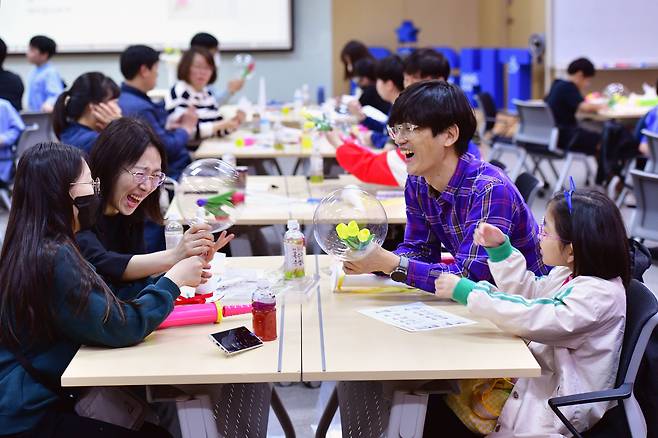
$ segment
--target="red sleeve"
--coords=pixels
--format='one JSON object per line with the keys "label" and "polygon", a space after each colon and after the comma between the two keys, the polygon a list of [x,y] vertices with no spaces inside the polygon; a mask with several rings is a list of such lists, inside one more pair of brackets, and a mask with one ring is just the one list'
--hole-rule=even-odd
{"label": "red sleeve", "polygon": [[363,182],[393,186],[398,186],[398,183],[392,173],[387,161],[387,153],[376,153],[353,143],[346,142],[336,149],[336,158],[340,166]]}

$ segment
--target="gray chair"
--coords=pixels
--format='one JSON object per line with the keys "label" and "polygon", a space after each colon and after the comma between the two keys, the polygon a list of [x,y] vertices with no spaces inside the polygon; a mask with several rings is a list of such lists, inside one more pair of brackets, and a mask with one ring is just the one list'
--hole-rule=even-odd
{"label": "gray chair", "polygon": [[[510,174],[510,178],[515,179],[519,174],[528,157],[533,161],[534,167],[533,173],[539,173],[542,180],[547,181],[540,167],[542,161],[547,160],[550,167],[557,179],[553,188],[553,193],[562,189],[572,165],[575,160],[582,161],[586,168],[588,181],[592,173],[588,161],[587,155],[579,152],[563,151],[557,147],[559,132],[550,109],[544,101],[528,101],[514,100],[520,119],[519,128],[514,138],[514,143],[522,149],[519,161]],[[553,160],[565,160],[560,172],[556,170]]]}
{"label": "gray chair", "polygon": [[640,239],[642,241],[646,239],[658,241],[658,173],[652,173],[636,170],[631,170],[631,175],[633,183],[634,194],[636,199],[636,206],[631,223],[630,232],[631,237]]}
{"label": "gray chair", "polygon": [[[647,138],[649,149],[649,156],[643,170],[648,173],[658,174],[658,133],[644,129],[640,132]],[[630,160],[622,172],[622,178],[624,178],[624,186],[622,190],[616,198],[616,203],[618,207],[622,206],[628,193],[633,189],[632,178],[629,170],[636,167],[636,160]],[[614,194],[609,191],[609,196]]]}
{"label": "gray chair", "polygon": [[52,127],[51,114],[42,112],[22,112],[21,117],[23,120],[26,127],[18,141],[16,149],[16,161],[18,161],[25,151],[34,145],[41,142],[56,141]]}
{"label": "gray chair", "polygon": [[537,195],[542,184],[540,180],[533,175],[527,172],[522,172],[515,180],[515,185],[519,191],[529,208],[534,201]]}
{"label": "gray chair", "polygon": [[513,139],[507,137],[492,135],[490,134],[496,122],[497,110],[492,95],[486,92],[481,92],[474,96],[477,106],[483,114],[484,122],[478,128],[478,134],[481,142],[491,148],[491,150],[488,157],[489,161],[498,161],[506,152],[513,153],[519,159],[521,155],[521,149],[515,145]]}
{"label": "gray chair", "polygon": [[[633,438],[647,437],[647,429],[645,417],[634,395],[634,386],[639,367],[649,340],[658,322],[658,301],[653,293],[643,284],[636,280],[632,280],[626,292],[627,307],[626,312],[626,324],[615,388],[611,389],[581,394],[571,395],[549,399],[548,404],[563,423],[575,437],[624,436],[629,436]],[[588,431],[579,433],[560,411],[559,407],[586,404],[613,400],[618,401],[617,406],[607,412],[602,420]]]}
{"label": "gray chair", "polygon": [[647,137],[649,148],[649,157],[644,169],[645,172],[654,173],[654,174],[658,173],[658,133],[643,129],[642,134]]}

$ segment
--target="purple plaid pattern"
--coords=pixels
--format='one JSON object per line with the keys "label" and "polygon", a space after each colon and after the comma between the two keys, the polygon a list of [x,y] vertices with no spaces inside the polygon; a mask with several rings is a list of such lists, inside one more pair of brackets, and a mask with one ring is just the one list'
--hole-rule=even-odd
{"label": "purple plaid pattern", "polygon": [[[528,268],[539,276],[548,272],[541,259],[536,222],[529,208],[514,185],[501,170],[466,153],[460,157],[456,170],[444,191],[440,193],[430,186],[423,177],[408,175],[405,190],[407,221],[404,241],[394,252],[399,255],[406,255],[409,259],[407,284],[431,292],[435,290],[434,281],[441,273],[448,272],[467,277],[474,281],[493,281],[487,263],[487,252],[473,243],[473,234],[479,222],[486,222],[496,226],[509,236],[512,245],[525,256]],[[455,264],[440,264],[441,257],[440,248],[441,244],[455,257]]]}

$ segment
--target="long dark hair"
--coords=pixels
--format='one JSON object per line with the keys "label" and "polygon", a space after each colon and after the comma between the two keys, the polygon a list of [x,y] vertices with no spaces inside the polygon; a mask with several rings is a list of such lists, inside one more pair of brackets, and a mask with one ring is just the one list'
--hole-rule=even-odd
{"label": "long dark hair", "polygon": [[613,201],[603,194],[594,190],[575,190],[571,196],[571,212],[568,205],[567,196],[563,193],[559,193],[551,199],[547,207],[555,223],[555,230],[564,245],[571,243],[573,247],[574,259],[574,275],[593,276],[609,280],[620,276],[625,286],[630,282],[630,262],[629,247],[624,224],[619,210]]}
{"label": "long dark hair", "polygon": [[[111,122],[100,134],[91,151],[89,162],[92,176],[101,180],[101,195],[102,201],[101,212],[104,212],[114,193],[115,185],[120,175],[135,164],[149,146],[155,147],[161,156],[162,164],[162,172],[166,174],[167,166],[166,152],[159,139],[148,124],[137,118],[123,117]],[[140,222],[147,218],[156,223],[163,223],[163,218],[159,203],[160,186],[158,187],[141,202],[133,215],[135,222]]]}
{"label": "long dark hair", "polygon": [[55,103],[52,115],[53,121],[53,129],[58,139],[61,138],[61,134],[68,124],[78,120],[83,114],[88,105],[91,103],[97,104],[118,98],[120,90],[116,83],[110,78],[99,72],[89,72],[81,75],[74,81],[71,87],[60,94]]}
{"label": "long dark hair", "polygon": [[340,58],[344,66],[344,78],[349,79],[353,76],[353,72],[348,72],[348,61],[354,68],[354,64],[359,60],[365,58],[369,58],[374,59],[366,45],[359,41],[355,40],[347,42],[341,51]]}
{"label": "long dark hair", "polygon": [[18,345],[21,335],[29,334],[29,338],[40,341],[52,339],[55,333],[53,308],[50,293],[53,289],[55,257],[61,245],[68,245],[77,263],[76,268],[80,275],[80,287],[74,294],[80,297],[77,311],[82,311],[87,303],[90,291],[96,288],[104,293],[107,304],[105,319],[109,316],[111,308],[118,301],[105,284],[83,259],[75,246],[73,226],[74,220],[72,199],[69,194],[70,184],[76,180],[82,172],[83,154],[79,149],[58,143],[49,142],[37,144],[26,151],[19,162],[16,175],[12,202],[5,239],[0,257],[0,339],[7,345]]}

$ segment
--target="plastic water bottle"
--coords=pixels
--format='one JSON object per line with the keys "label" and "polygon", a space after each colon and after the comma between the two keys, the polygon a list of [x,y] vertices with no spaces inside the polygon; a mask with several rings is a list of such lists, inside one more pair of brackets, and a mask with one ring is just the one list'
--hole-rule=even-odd
{"label": "plastic water bottle", "polygon": [[296,89],[294,92],[293,99],[293,108],[296,113],[299,113],[304,104],[303,99],[302,91],[300,89]]}
{"label": "plastic water bottle", "polygon": [[175,248],[183,238],[184,230],[183,232],[183,227],[178,221],[172,220],[167,223],[164,230],[166,249],[169,250]]}
{"label": "plastic water bottle", "polygon": [[273,146],[275,150],[284,150],[283,135],[283,128],[282,124],[278,121],[274,123],[273,130],[273,135],[274,141]]}
{"label": "plastic water bottle", "polygon": [[309,169],[309,178],[310,182],[315,183],[320,183],[324,181],[324,167],[323,158],[317,145],[318,144],[314,144],[310,158]]}
{"label": "plastic water bottle", "polygon": [[289,219],[287,225],[288,229],[284,236],[284,278],[288,280],[305,277],[305,259],[306,251],[305,236],[300,230],[299,222],[295,219]]}
{"label": "plastic water bottle", "polygon": [[303,84],[301,90],[301,96],[302,102],[304,106],[308,106],[310,103],[310,89],[308,84]]}
{"label": "plastic water bottle", "polygon": [[265,279],[258,279],[257,287],[252,296],[252,322],[254,334],[259,337],[262,341],[272,341],[277,339],[276,314],[276,299],[268,281]]}
{"label": "plastic water bottle", "polygon": [[258,112],[254,112],[252,116],[252,133],[257,134],[261,132],[261,117],[259,113]]}

